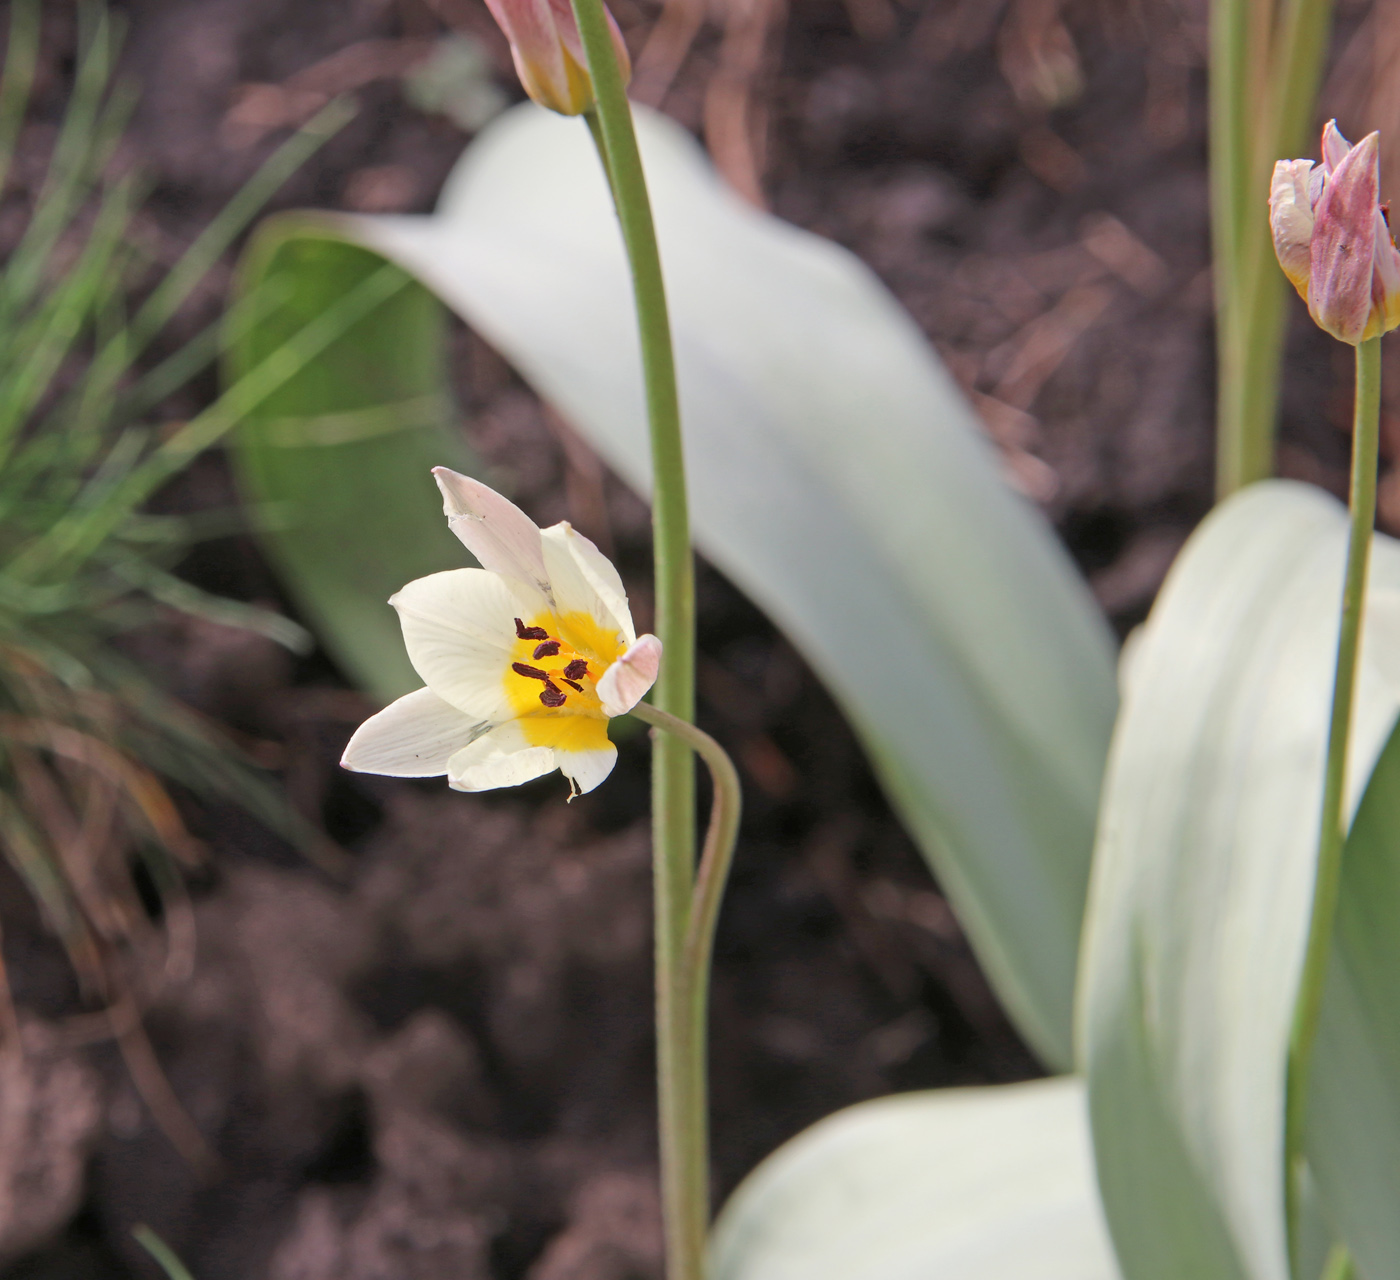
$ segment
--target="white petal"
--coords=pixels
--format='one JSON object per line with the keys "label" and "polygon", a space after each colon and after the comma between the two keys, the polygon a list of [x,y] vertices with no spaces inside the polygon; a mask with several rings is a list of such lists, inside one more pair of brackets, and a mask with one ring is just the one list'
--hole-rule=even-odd
{"label": "white petal", "polygon": [[421,678],[441,698],[477,720],[502,721],[512,716],[504,683],[516,639],[514,618],[531,613],[532,592],[498,574],[474,568],[441,572],[411,582],[389,601],[398,611],[409,658]]}
{"label": "white petal", "polygon": [[548,577],[541,549],[541,531],[527,515],[507,499],[480,482],[444,467],[434,467],[432,472],[444,499],[444,511],[451,530],[484,568],[532,586],[548,596]]}
{"label": "white petal", "polygon": [[635,634],[624,588],[615,568],[590,540],[575,531],[568,522],[561,522],[542,531],[543,555],[554,597],[557,613],[562,616],[574,612],[588,613],[606,632],[623,634],[626,643],[631,643]]}
{"label": "white petal", "polygon": [[1271,184],[1270,205],[1270,224],[1276,252],[1281,266],[1288,278],[1300,292],[1305,294],[1310,273],[1310,247],[1314,226],[1313,204],[1308,190],[1314,165],[1308,160],[1281,160],[1276,163]]}
{"label": "white petal", "polygon": [[587,751],[568,751],[556,749],[554,753],[559,769],[572,781],[575,795],[585,794],[593,790],[609,776],[614,767],[617,757],[616,747],[609,743],[606,748]]}
{"label": "white petal", "polygon": [[494,727],[450,758],[447,765],[450,787],[463,791],[479,791],[522,784],[550,772],[557,766],[555,749],[549,747],[528,745],[516,721],[508,721]]}
{"label": "white petal", "polygon": [[397,777],[428,777],[446,774],[448,757],[463,748],[488,727],[440,698],[426,687],[400,698],[361,724],[347,745],[340,764],[348,770]]}
{"label": "white petal", "polygon": [[623,714],[631,710],[654,684],[659,670],[662,648],[660,640],[654,635],[646,634],[639,638],[619,659],[606,669],[597,682],[597,693],[605,713],[610,717]]}

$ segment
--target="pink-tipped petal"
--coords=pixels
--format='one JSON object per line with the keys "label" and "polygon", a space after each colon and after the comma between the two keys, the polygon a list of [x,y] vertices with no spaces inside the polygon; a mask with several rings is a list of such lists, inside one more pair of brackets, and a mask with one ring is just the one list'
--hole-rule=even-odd
{"label": "pink-tipped petal", "polygon": [[1397,249],[1384,215],[1378,208],[1376,215],[1376,240],[1374,254],[1373,295],[1373,321],[1377,333],[1386,333],[1400,325],[1400,253]]}
{"label": "pink-tipped petal", "polygon": [[1325,127],[1322,136],[1322,165],[1324,173],[1329,178],[1353,147],[1337,128],[1336,121],[1332,118]]}
{"label": "pink-tipped petal", "polygon": [[[580,68],[587,69],[588,63],[581,37],[574,18],[571,0],[551,0],[555,11],[559,35],[564,47],[577,62]],[[620,30],[610,11],[605,9],[615,54],[618,61],[624,85],[630,83],[631,73],[630,57]]]}
{"label": "pink-tipped petal", "polygon": [[645,634],[602,674],[597,684],[597,693],[605,713],[610,717],[621,715],[631,710],[653,685],[659,672],[662,650],[662,643],[655,635]]}
{"label": "pink-tipped petal", "polygon": [[1376,233],[1375,213],[1379,197],[1379,138],[1373,132],[1349,151],[1336,166],[1318,202],[1312,240],[1308,297],[1309,311],[1319,325],[1340,340],[1355,345],[1362,341],[1370,321]]}
{"label": "pink-tipped petal", "polygon": [[557,13],[550,0],[487,0],[488,8],[509,41],[517,71],[528,94],[536,101],[555,110],[563,110],[570,100],[571,85],[558,27]]}
{"label": "pink-tipped petal", "polygon": [[431,470],[444,499],[444,511],[451,530],[485,569],[524,583],[549,596],[549,581],[544,561],[539,527],[522,511],[507,499],[480,482],[444,467],[436,467]]}
{"label": "pink-tipped petal", "polygon": [[1277,257],[1288,279],[1306,300],[1311,264],[1310,246],[1314,228],[1314,216],[1309,189],[1314,165],[1308,160],[1278,161],[1273,172],[1270,199],[1270,223]]}

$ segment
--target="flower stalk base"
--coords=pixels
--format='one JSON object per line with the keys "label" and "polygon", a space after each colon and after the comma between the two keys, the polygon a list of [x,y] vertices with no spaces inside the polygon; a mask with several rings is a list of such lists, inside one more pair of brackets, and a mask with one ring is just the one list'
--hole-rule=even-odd
{"label": "flower stalk base", "polygon": [[1347,834],[1346,783],[1359,654],[1376,505],[1379,434],[1381,363],[1380,337],[1374,337],[1356,346],[1356,385],[1350,495],[1350,523],[1336,669],[1326,761],[1322,815],[1312,915],[1289,1048],[1285,1140],[1286,1201],[1290,1251],[1297,1276],[1301,1186],[1306,1170],[1304,1135],[1312,1053],[1316,1040],[1341,883],[1342,859]]}
{"label": "flower stalk base", "polygon": [[652,780],[657,1042],[661,1179],[668,1280],[703,1280],[709,1205],[704,1016],[708,978],[708,950],[703,973],[688,965],[695,922],[695,781],[693,739],[695,630],[694,584],[679,406],[668,311],[654,224],[636,135],[602,0],[571,0],[597,100],[586,117],[612,193],[631,270],[639,332],[653,468],[653,520],[656,602],[655,625],[666,654],[652,697],[651,714],[666,716],[668,732],[654,736]]}

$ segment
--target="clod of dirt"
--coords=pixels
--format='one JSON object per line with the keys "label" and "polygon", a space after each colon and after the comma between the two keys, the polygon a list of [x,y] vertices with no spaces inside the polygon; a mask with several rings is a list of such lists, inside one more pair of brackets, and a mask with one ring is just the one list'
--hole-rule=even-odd
{"label": "clod of dirt", "polygon": [[663,1259],[663,1241],[660,1226],[660,1207],[654,1173],[607,1172],[592,1177],[579,1188],[571,1202],[567,1225],[528,1275],[528,1280],[635,1280],[642,1276],[661,1275]]}
{"label": "clod of dirt", "polygon": [[13,1048],[0,1054],[0,1266],[39,1246],[64,1226],[82,1200],[87,1160],[102,1127],[101,1086],[96,1072],[82,1060],[55,1047],[45,1029],[32,1025],[26,1029],[24,1053]]}

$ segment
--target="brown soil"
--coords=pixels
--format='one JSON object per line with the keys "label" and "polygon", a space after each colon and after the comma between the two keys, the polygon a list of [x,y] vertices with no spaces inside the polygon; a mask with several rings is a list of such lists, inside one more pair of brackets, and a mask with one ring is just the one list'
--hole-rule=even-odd
{"label": "brown soil", "polygon": [[[355,855],[348,883],[332,883],[236,812],[190,806],[190,819],[213,853],[194,891],[199,959],[192,979],[169,987],[146,1020],[162,1070],[218,1161],[200,1175],[175,1151],[110,1045],[74,1047],[58,1031],[79,1006],[70,978],[14,883],[0,874],[6,960],[35,1045],[28,1061],[0,1061],[0,1258],[4,1280],[113,1280],[157,1275],[129,1232],[149,1222],[203,1280],[645,1280],[660,1275],[651,1069],[646,744],[629,738],[610,785],[569,807],[559,778],[480,798],[338,771],[339,748],[367,707],[320,655],[298,664],[261,641],[205,624],[175,623],[145,642],[181,694],[243,735],[280,745],[292,796]],[[873,265],[918,319],[979,407],[1014,483],[1046,509],[1120,628],[1140,620],[1175,550],[1209,503],[1213,368],[1207,247],[1202,0],[1096,4],[1063,0],[803,0],[746,9],[773,18],[766,40],[702,30],[662,105],[708,138],[732,179],[784,217],[841,241]],[[798,655],[736,590],[708,569],[700,577],[702,721],[741,762],[748,797],[738,865],[720,929],[713,1046],[715,1184],[720,1197],[772,1147],[828,1111],[887,1091],[1028,1078],[1039,1069],[1000,1013],[943,898],[875,785],[850,731]],[[406,106],[399,77],[418,45],[453,23],[486,39],[513,94],[507,56],[475,0],[129,0],[128,63],[146,88],[131,147],[156,184],[142,234],[168,262],[283,134],[257,123],[292,109],[306,85],[355,88],[363,111],[282,193],[277,204],[424,210],[466,139],[456,127]],[[629,585],[646,596],[647,513],[478,341],[458,334],[457,361],[470,441],[541,523],[567,517],[616,550]],[[1290,352],[1283,469],[1339,488],[1345,452],[1327,348],[1300,326]],[[224,539],[192,554],[185,571],[203,586],[246,599],[277,600],[278,587],[249,539]],[[180,508],[227,502],[232,492],[222,458],[206,458],[162,500]],[[51,25],[42,103],[61,103],[70,41],[61,12]],[[651,0],[615,4],[636,51],[657,13]],[[1344,31],[1357,31],[1368,7],[1342,4]],[[226,272],[194,308],[214,315]],[[213,390],[202,383],[172,417]]]}

